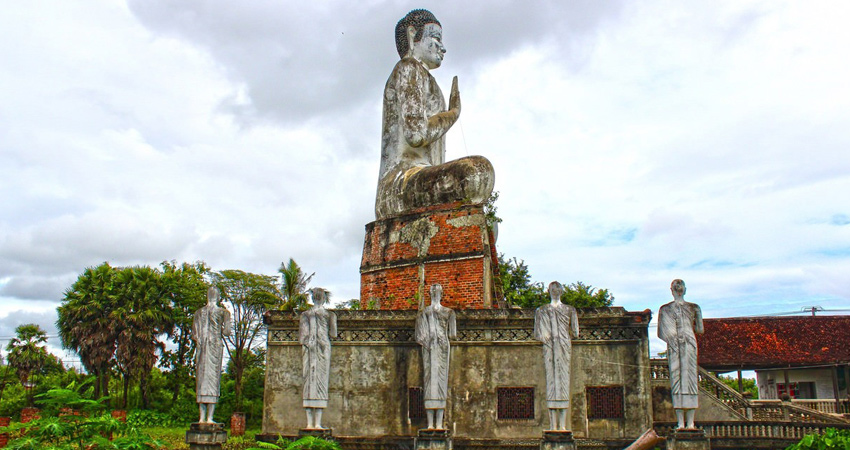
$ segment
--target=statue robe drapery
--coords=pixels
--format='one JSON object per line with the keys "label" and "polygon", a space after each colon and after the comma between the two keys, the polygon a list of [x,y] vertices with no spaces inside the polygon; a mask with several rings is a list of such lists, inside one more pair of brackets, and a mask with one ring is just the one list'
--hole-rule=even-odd
{"label": "statue robe drapery", "polygon": [[667,355],[670,378],[673,407],[677,409],[694,409],[698,407],[698,388],[697,343],[695,334],[703,334],[703,324],[701,311],[698,305],[687,302],[678,303],[674,301],[664,305],[660,308],[658,318],[658,337],[667,343]]}
{"label": "statue robe drapery", "polygon": [[546,374],[547,398],[547,406],[551,409],[561,409],[569,407],[570,393],[571,347],[571,340],[578,337],[579,331],[577,315],[574,307],[561,303],[555,305],[549,304],[539,307],[535,313],[534,337],[543,343],[543,350],[544,366]]}
{"label": "statue robe drapery", "polygon": [[330,337],[337,337],[337,330],[336,315],[324,308],[314,308],[301,313],[300,324],[299,341],[302,345],[302,365],[304,382],[303,393],[303,408],[327,408],[331,350],[331,344]]}
{"label": "statue robe drapery", "polygon": [[197,311],[194,315],[193,321],[192,336],[196,343],[195,358],[196,380],[196,394],[198,403],[211,404],[217,403],[220,393],[220,382],[224,345],[222,337],[230,335],[231,317],[228,309],[208,304]]}
{"label": "statue robe drapery", "polygon": [[457,334],[455,313],[452,309],[442,306],[438,308],[430,304],[417,315],[415,327],[415,340],[421,345],[422,353],[424,387],[423,391],[425,409],[444,409],[446,405],[450,356],[450,348],[449,339],[455,338]]}

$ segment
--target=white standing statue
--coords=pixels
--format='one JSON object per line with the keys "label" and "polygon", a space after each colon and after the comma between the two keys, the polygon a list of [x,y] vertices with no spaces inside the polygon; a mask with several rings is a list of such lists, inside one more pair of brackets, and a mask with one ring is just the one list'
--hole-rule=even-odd
{"label": "white standing statue", "polygon": [[571,306],[560,302],[564,290],[559,282],[551,282],[548,288],[550,303],[540,307],[535,311],[534,337],[543,343],[543,352],[544,366],[546,374],[547,400],[551,430],[566,431],[570,397],[570,380],[572,339],[577,338],[579,334],[579,328],[576,310]]}
{"label": "white standing statue", "polygon": [[446,406],[450,358],[450,339],[456,338],[457,333],[455,312],[451,309],[441,305],[442,289],[441,284],[435,284],[430,287],[431,304],[418,313],[415,326],[415,339],[421,346],[424,377],[424,407],[427,415],[428,429],[444,429],[443,424],[444,413]]}
{"label": "white standing statue", "polygon": [[686,289],[684,281],[676,278],[671,285],[674,301],[661,306],[658,316],[658,337],[667,343],[667,356],[669,368],[672,398],[672,403],[676,413],[679,428],[695,429],[694,420],[695,412],[698,405],[698,397],[699,385],[698,381],[697,348],[696,334],[703,334],[703,324],[701,311],[699,306],[684,300]]}
{"label": "white standing statue", "polygon": [[222,337],[231,335],[231,316],[228,310],[217,305],[220,295],[219,289],[212,285],[208,290],[208,303],[194,314],[192,338],[196,343],[195,358],[196,380],[196,393],[200,411],[200,423],[214,423],[213,418],[216,404],[220,395],[220,380],[224,346]]}
{"label": "white standing statue", "polygon": [[331,338],[337,337],[337,322],[336,315],[325,308],[328,292],[321,288],[314,288],[310,290],[314,307],[300,314],[300,324],[299,341],[302,346],[302,362],[304,383],[303,394],[303,404],[307,417],[307,429],[323,429],[321,422],[323,410],[327,407],[329,395],[329,384],[331,349]]}

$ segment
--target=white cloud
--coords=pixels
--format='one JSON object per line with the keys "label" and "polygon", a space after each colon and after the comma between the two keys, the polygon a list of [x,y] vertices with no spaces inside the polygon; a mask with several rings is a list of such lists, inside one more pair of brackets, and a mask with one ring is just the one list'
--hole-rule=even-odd
{"label": "white cloud", "polygon": [[[785,311],[814,303],[836,308],[847,304],[850,245],[846,192],[850,191],[850,93],[847,89],[850,7],[842,3],[746,2],[536,2],[506,2],[436,2],[431,8],[444,24],[447,59],[434,75],[446,90],[453,75],[459,75],[464,115],[448,136],[448,158],[482,153],[495,164],[501,223],[499,250],[527,261],[536,280],[582,281],[609,289],[628,310],[656,309],[669,299],[669,281],[684,277],[692,300],[702,303],[707,317]],[[1,313],[53,302],[85,267],[107,261],[116,265],[203,260],[217,269],[234,268],[274,275],[279,263],[292,256],[340,301],[359,296],[359,258],[365,224],[372,220],[378,160],[382,87],[396,59],[393,38],[394,23],[416,5],[380,2],[295,4],[206,2],[129,2],[129,6],[104,0],[95,7],[79,2],[10,4],[0,22],[6,37],[0,44],[0,94],[0,273]]]}

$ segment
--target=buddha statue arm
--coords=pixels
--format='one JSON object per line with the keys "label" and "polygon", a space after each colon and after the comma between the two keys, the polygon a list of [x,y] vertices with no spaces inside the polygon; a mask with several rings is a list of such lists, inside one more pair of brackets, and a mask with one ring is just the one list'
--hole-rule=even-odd
{"label": "buddha statue arm", "polygon": [[424,91],[428,83],[427,71],[420,67],[409,66],[408,77],[402,77],[407,81],[400,92],[400,99],[403,117],[403,136],[408,145],[416,148],[426,146],[440,138],[450,129],[460,116],[461,104],[457,81],[457,77],[454,77],[451,89],[449,110],[440,112],[426,118]]}

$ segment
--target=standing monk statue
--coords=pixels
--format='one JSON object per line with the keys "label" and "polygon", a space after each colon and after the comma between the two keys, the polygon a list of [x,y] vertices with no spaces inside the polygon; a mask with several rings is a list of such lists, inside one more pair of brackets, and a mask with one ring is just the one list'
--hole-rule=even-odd
{"label": "standing monk statue", "polygon": [[567,431],[567,413],[569,409],[570,393],[571,348],[571,340],[579,336],[579,328],[576,310],[571,306],[561,302],[561,297],[564,291],[562,285],[556,281],[549,284],[550,304],[539,307],[535,312],[534,333],[534,338],[543,343],[543,355],[546,378],[547,405],[549,410],[550,430]]}
{"label": "standing monk statue", "polygon": [[672,399],[672,403],[677,416],[678,428],[695,429],[694,420],[695,412],[698,405],[698,396],[699,386],[698,381],[697,348],[696,334],[703,334],[703,324],[701,311],[699,306],[684,300],[686,289],[684,281],[676,278],[671,285],[674,301],[661,306],[658,316],[658,337],[667,343],[667,356],[669,368]]}
{"label": "standing monk statue", "polygon": [[325,308],[327,300],[327,291],[317,287],[310,290],[314,307],[300,314],[300,322],[299,341],[302,346],[302,363],[304,383],[303,394],[303,404],[307,417],[307,429],[323,429],[321,422],[323,410],[327,407],[329,395],[329,383],[331,348],[330,338],[337,338],[337,324],[336,315]]}
{"label": "standing monk statue", "polygon": [[415,340],[421,345],[424,380],[424,407],[427,415],[428,429],[444,429],[443,420],[447,397],[450,355],[450,347],[449,340],[455,338],[457,334],[455,314],[453,310],[441,305],[442,288],[441,284],[435,284],[430,287],[431,304],[418,313],[415,324]]}
{"label": "standing monk statue", "polygon": [[216,286],[211,286],[208,290],[208,300],[207,305],[198,310],[194,315],[192,334],[193,339],[196,343],[195,359],[196,379],[196,393],[200,411],[200,423],[214,423],[213,418],[216,404],[220,395],[220,380],[224,346],[222,337],[231,335],[231,316],[228,310],[217,305],[221,294]]}
{"label": "standing monk statue", "polygon": [[396,26],[396,45],[400,60],[392,71],[384,89],[381,161],[376,201],[376,219],[396,216],[419,208],[458,201],[469,204],[479,204],[485,202],[491,194],[495,179],[493,167],[486,158],[479,156],[467,157],[445,163],[445,134],[458,119],[461,111],[461,101],[456,77],[454,77],[447,109],[441,89],[429,71],[438,68],[441,64],[446,50],[442,43],[442,28],[435,16],[427,10],[418,9],[408,13]]}

